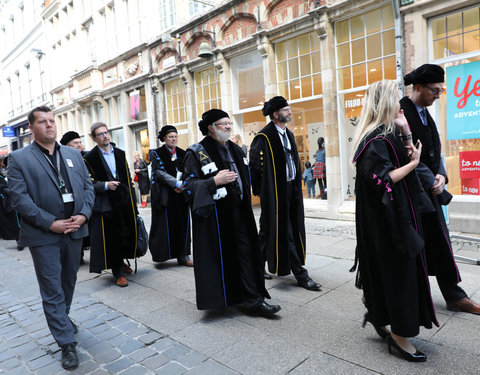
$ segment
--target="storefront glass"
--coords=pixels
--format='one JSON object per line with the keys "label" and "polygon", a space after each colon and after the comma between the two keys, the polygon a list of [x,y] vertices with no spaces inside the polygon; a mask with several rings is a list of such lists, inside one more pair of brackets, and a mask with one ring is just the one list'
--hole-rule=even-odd
{"label": "storefront glass", "polygon": [[367,85],[383,79],[396,79],[394,20],[392,5],[389,4],[358,15],[335,24],[338,97],[338,104],[340,151],[342,167],[342,193],[345,200],[354,200],[355,169],[352,163],[353,148],[356,132],[356,128],[364,101],[363,99]]}
{"label": "storefront glass", "polygon": [[442,150],[444,154],[447,173],[449,178],[448,189],[452,194],[480,196],[480,102],[477,88],[480,84],[480,9],[479,5],[451,13],[429,20],[430,41],[432,62],[443,66],[446,71],[446,86],[447,90],[429,110],[436,120],[442,144]]}

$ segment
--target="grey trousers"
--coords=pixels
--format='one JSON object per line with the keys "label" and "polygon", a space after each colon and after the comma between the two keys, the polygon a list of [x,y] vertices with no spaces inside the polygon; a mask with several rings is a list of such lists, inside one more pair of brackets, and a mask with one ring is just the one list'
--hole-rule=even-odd
{"label": "grey trousers", "polygon": [[31,252],[42,299],[44,313],[51,333],[59,346],[61,347],[67,344],[76,344],[74,336],[74,330],[68,316],[74,292],[81,254],[82,243],[82,239],[74,240],[69,235],[65,235],[58,243],[35,247],[29,247]]}

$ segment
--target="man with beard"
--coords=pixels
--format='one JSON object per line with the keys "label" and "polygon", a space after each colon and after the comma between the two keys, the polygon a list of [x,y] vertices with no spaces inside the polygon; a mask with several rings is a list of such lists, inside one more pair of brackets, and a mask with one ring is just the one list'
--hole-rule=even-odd
{"label": "man with beard", "polygon": [[250,181],[247,161],[240,147],[230,141],[232,123],[227,113],[218,109],[211,109],[203,114],[198,126],[205,137],[200,143],[189,146],[184,159],[185,192],[192,206],[193,237],[197,306],[199,310],[224,308],[231,305],[243,303],[249,314],[264,316],[271,316],[280,310],[280,306],[267,304],[263,298],[270,298],[264,284],[263,269],[255,220],[251,206]]}
{"label": "man with beard", "polygon": [[454,259],[449,233],[441,205],[445,205],[449,203],[452,197],[444,188],[448,180],[447,174],[441,159],[441,146],[436,124],[426,108],[432,105],[444,91],[444,71],[441,66],[430,64],[424,64],[404,77],[404,82],[406,86],[413,84],[412,94],[401,99],[400,103],[411,130],[411,135],[415,144],[419,139],[423,146],[420,162],[417,171],[423,186],[429,196],[434,208],[431,212],[426,212],[422,214],[428,269],[430,275],[435,275],[442,294],[447,304],[447,309],[453,311],[461,311],[480,315],[480,305],[468,298],[467,294],[458,284],[461,280],[459,272]]}
{"label": "man with beard", "polygon": [[91,247],[90,266],[90,272],[100,273],[104,269],[111,269],[117,286],[125,287],[129,284],[124,273],[132,273],[131,268],[123,264],[123,259],[136,259],[137,233],[136,221],[137,209],[133,183],[127,163],[124,150],[111,146],[109,132],[105,123],[97,122],[90,127],[92,139],[98,144],[84,158],[93,182],[96,195],[92,216],[89,223]]}
{"label": "man with beard", "polygon": [[293,273],[297,281],[297,285],[312,291],[320,291],[321,285],[312,280],[304,267],[306,254],[305,243],[305,228],[302,189],[301,185],[302,181],[300,161],[296,146],[294,135],[287,127],[287,123],[291,121],[292,112],[287,101],[282,96],[276,96],[265,103],[262,111],[264,116],[269,116],[272,121],[256,135],[251,145],[250,152],[250,164],[253,194],[260,196],[262,210],[260,220],[260,245],[267,262],[269,271],[279,276],[287,275]]}
{"label": "man with beard", "polygon": [[150,151],[150,159],[152,170],[152,188],[151,192],[152,208],[152,218],[149,241],[149,246],[153,261],[158,262],[163,262],[177,257],[178,263],[193,268],[193,263],[190,259],[190,226],[189,209],[182,192],[183,188],[181,166],[185,153],[183,149],[177,147],[178,140],[177,129],[170,125],[165,125],[159,132],[158,139],[166,143],[161,147]]}

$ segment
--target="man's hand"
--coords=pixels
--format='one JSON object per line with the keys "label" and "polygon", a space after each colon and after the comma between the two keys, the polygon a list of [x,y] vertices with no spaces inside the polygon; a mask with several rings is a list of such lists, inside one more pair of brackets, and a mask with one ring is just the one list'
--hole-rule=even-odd
{"label": "man's hand", "polygon": [[112,191],[117,189],[117,188],[120,184],[120,182],[118,181],[108,181],[107,184],[108,190],[112,190]]}
{"label": "man's hand", "polygon": [[177,193],[181,193],[183,190],[184,186],[183,182],[180,187],[172,189]]}
{"label": "man's hand", "polygon": [[431,191],[433,195],[437,195],[441,194],[444,190],[445,186],[445,176],[441,175],[442,174],[437,174],[435,177],[435,182],[431,190]]}
{"label": "man's hand", "polygon": [[224,169],[226,170],[220,170],[216,176],[215,175],[214,179],[216,186],[223,185],[230,183],[236,180],[237,179],[237,175],[235,172],[231,171]]}

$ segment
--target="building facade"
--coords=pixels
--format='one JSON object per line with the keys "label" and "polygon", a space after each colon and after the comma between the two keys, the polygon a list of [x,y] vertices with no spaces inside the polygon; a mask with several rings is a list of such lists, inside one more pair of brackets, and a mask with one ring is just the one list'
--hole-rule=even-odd
{"label": "building facade", "polygon": [[[294,132],[302,163],[313,162],[319,136],[325,138],[328,199],[305,199],[306,215],[349,220],[354,219],[354,195],[355,173],[352,163],[353,141],[367,86],[380,79],[396,79],[402,91],[402,76],[419,65],[429,62],[443,65],[447,71],[447,92],[430,111],[439,126],[447,170],[450,176],[449,189],[455,196],[450,208],[451,225],[474,223],[479,212],[478,186],[480,179],[473,172],[466,175],[460,164],[476,157],[479,134],[468,128],[461,139],[449,135],[459,124],[447,116],[447,95],[455,94],[455,83],[448,80],[459,66],[465,66],[468,72],[480,58],[479,31],[479,5],[477,0],[372,0],[354,1],[332,0],[162,0],[156,1],[134,0],[57,0],[46,1],[41,12],[41,51],[45,53],[49,86],[47,97],[54,109],[60,135],[67,130],[76,130],[83,137],[88,149],[93,145],[87,133],[92,122],[105,121],[112,130],[113,141],[131,157],[133,150],[140,150],[146,159],[148,150],[158,146],[156,138],[159,128],[166,124],[175,125],[179,132],[179,145],[184,148],[202,138],[197,125],[202,113],[211,108],[221,108],[231,115],[235,130],[248,147],[255,135],[268,121],[261,113],[263,102],[276,95],[283,95],[289,102],[293,111],[293,120],[288,127]],[[480,78],[473,68],[468,99],[480,102]],[[2,71],[3,96],[15,97],[6,93]],[[18,107],[18,99],[13,100],[10,111]],[[465,203],[471,211],[466,212],[460,203]]]}

